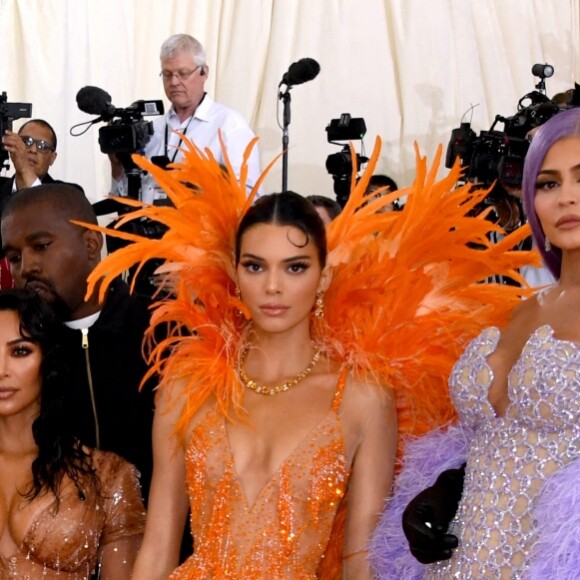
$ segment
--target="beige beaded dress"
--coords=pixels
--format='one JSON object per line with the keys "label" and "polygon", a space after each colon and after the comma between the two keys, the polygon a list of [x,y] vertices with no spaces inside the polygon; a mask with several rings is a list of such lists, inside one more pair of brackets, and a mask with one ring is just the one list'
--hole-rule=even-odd
{"label": "beige beaded dress", "polygon": [[[93,492],[82,498],[71,481],[63,482],[58,507],[56,500],[48,504],[36,514],[31,525],[19,538],[13,526],[12,536],[17,540],[18,548],[14,554],[0,556],[0,579],[8,580],[89,580],[97,567],[101,552],[105,547],[134,554],[142,538],[145,520],[145,514],[135,467],[116,455],[108,452],[91,451],[93,466],[100,481],[100,493]],[[0,509],[0,525],[10,525],[17,517],[12,513],[18,507],[7,510]],[[126,561],[118,560],[118,577],[130,578],[132,561]]]}

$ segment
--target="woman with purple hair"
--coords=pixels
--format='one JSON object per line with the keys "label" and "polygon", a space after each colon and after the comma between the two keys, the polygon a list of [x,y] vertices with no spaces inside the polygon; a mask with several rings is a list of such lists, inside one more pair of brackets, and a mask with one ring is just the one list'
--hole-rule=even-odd
{"label": "woman with purple hair", "polygon": [[[429,435],[410,446],[394,497],[373,539],[371,557],[380,578],[578,578],[580,567],[580,316],[580,108],[558,114],[541,127],[531,143],[525,162],[523,185],[524,204],[533,235],[545,263],[558,281],[517,306],[505,328],[488,327],[470,344],[455,366],[449,381],[452,398],[459,415],[459,425]],[[448,559],[425,566],[412,559],[408,548],[394,537],[396,528],[401,529],[400,516],[409,499],[435,479],[442,470],[457,467],[465,462],[463,493],[448,531],[438,518],[446,508],[454,511],[452,486],[461,491],[461,477],[440,479],[431,488],[430,500],[414,511],[416,529],[437,544]],[[423,560],[411,540],[411,551],[423,562],[432,561],[426,556]]]}

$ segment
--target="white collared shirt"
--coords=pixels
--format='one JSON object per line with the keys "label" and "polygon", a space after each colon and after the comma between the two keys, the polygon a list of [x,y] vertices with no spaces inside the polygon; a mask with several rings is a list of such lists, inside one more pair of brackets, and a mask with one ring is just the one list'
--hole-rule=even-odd
{"label": "white collared shirt", "polygon": [[[170,160],[181,161],[183,154],[179,147],[184,147],[175,131],[186,131],[186,135],[195,145],[203,150],[208,147],[219,163],[225,163],[218,136],[220,129],[230,162],[237,176],[239,175],[245,149],[255,135],[241,114],[215,101],[206,93],[193,115],[181,122],[172,107],[167,114],[154,120],[154,133],[145,148],[144,154],[148,158],[166,155]],[[150,203],[165,196],[148,173],[142,179],[142,201]],[[260,174],[259,149],[255,146],[249,159],[247,184],[248,192],[257,180]],[[111,193],[115,195],[127,195],[127,183],[126,178],[121,181],[113,180]],[[168,137],[166,146],[166,128]]]}

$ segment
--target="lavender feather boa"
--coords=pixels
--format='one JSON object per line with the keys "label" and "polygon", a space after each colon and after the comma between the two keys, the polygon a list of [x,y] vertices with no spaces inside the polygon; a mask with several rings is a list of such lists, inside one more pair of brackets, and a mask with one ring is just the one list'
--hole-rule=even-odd
{"label": "lavender feather boa", "polygon": [[447,469],[456,468],[465,462],[467,448],[472,435],[471,431],[460,426],[452,426],[433,431],[423,437],[407,442],[404,453],[404,466],[397,478],[392,497],[387,500],[387,508],[383,514],[369,546],[369,558],[379,580],[413,580],[422,578],[425,566],[414,559],[409,550],[407,541],[403,533],[401,522],[403,512],[408,503],[421,491],[434,483],[440,473]]}
{"label": "lavender feather boa", "polygon": [[577,458],[563,469],[557,472],[547,480],[542,490],[535,512],[539,534],[539,538],[533,549],[531,563],[525,577],[531,580],[543,580],[550,578],[561,580],[577,580],[580,576],[580,458]]}
{"label": "lavender feather boa", "polygon": [[[369,546],[369,557],[378,580],[414,580],[422,578],[425,566],[416,561],[411,554],[401,526],[402,514],[409,501],[418,493],[435,482],[438,475],[444,470],[458,467],[465,462],[467,447],[472,435],[470,430],[457,425],[434,431],[416,440],[410,441],[405,448],[404,467],[396,481],[393,495],[389,500]],[[577,580],[580,575],[580,457],[549,478],[545,484],[536,507],[536,524],[539,531],[539,539],[534,548],[529,569],[524,577],[528,580],[544,580],[551,577],[560,580]]]}

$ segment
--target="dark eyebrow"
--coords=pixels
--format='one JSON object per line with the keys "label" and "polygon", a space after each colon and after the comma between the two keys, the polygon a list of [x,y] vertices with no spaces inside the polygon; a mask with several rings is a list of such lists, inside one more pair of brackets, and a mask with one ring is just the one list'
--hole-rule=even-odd
{"label": "dark eyebrow", "polygon": [[33,343],[32,339],[23,337],[19,337],[19,338],[11,340],[6,343],[10,346],[11,346],[23,343]]}
{"label": "dark eyebrow", "polygon": [[[282,261],[285,263],[290,263],[296,261],[307,260],[311,260],[313,256],[307,255],[297,255],[299,256],[294,256],[287,258]],[[262,257],[249,253],[245,253],[241,255],[241,259],[247,258],[252,259],[256,261],[262,262],[266,261]]]}
{"label": "dark eyebrow", "polygon": [[312,256],[306,255],[297,255],[299,256],[294,256],[286,259],[285,258],[284,263],[288,263],[296,261],[312,260]]}
{"label": "dark eyebrow", "polygon": [[[25,239],[27,243],[33,243],[38,240],[46,237],[53,238],[54,234],[50,232],[46,231],[38,231],[28,235]],[[17,251],[13,246],[9,244],[2,245],[2,252],[5,253],[9,251]]]}
{"label": "dark eyebrow", "polygon": [[[560,170],[549,169],[539,170],[538,176],[543,174],[550,175],[556,175],[560,174]],[[575,171],[580,170],[580,163],[578,163],[571,168],[571,170]]]}
{"label": "dark eyebrow", "polygon": [[34,232],[30,234],[25,238],[27,242],[33,242],[41,238],[50,237],[54,237],[54,233],[47,231],[37,231],[39,232]]}

